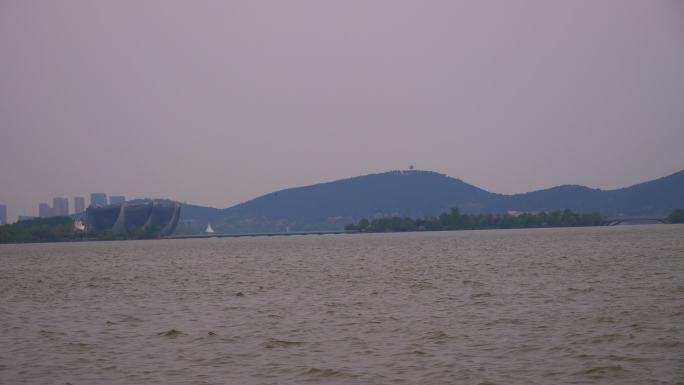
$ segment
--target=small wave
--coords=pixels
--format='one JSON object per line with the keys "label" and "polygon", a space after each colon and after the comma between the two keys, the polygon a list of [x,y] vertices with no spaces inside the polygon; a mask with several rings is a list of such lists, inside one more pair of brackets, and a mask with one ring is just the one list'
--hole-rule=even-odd
{"label": "small wave", "polygon": [[42,329],[38,332],[38,333],[42,335],[63,335],[66,333],[60,332],[56,332],[48,330]]}
{"label": "small wave", "polygon": [[568,286],[567,291],[573,292],[584,293],[592,292],[593,290],[593,288],[592,287],[582,288],[577,288],[569,287]]}
{"label": "small wave", "polygon": [[618,375],[623,374],[625,371],[622,366],[618,365],[613,365],[611,366],[598,366],[592,367],[586,370],[585,370],[583,374],[593,377],[602,377]]}
{"label": "small wave", "polygon": [[67,344],[68,348],[73,351],[86,351],[92,349],[93,346],[89,344],[81,342],[71,342]]}
{"label": "small wave", "polygon": [[518,346],[513,349],[512,350],[513,353],[517,353],[530,352],[538,350],[540,350],[540,347],[532,345],[523,344],[523,345]]}
{"label": "small wave", "polygon": [[486,323],[486,326],[491,326],[501,324],[519,325],[523,323],[520,319],[506,318],[501,318]]}
{"label": "small wave", "polygon": [[119,321],[129,323],[127,322],[134,323],[143,322],[143,320],[134,316],[126,315],[127,316],[123,316]]}
{"label": "small wave", "polygon": [[452,337],[440,330],[435,331],[426,333],[424,337],[422,338],[431,341],[435,341],[439,342],[444,341]]}
{"label": "small wave", "polygon": [[332,369],[327,369],[311,368],[305,373],[316,375],[322,377],[329,377],[334,376],[341,373],[337,371]]}
{"label": "small wave", "polygon": [[636,362],[634,363],[651,361],[651,359],[647,358],[638,357],[622,356],[614,355],[610,355],[606,357],[613,361]]}
{"label": "small wave", "polygon": [[353,378],[358,376],[353,374],[347,373],[333,369],[327,368],[311,368],[305,371],[305,375],[312,377],[316,380],[332,378]]}
{"label": "small wave", "polygon": [[594,319],[598,322],[607,323],[616,323],[616,321],[614,318],[610,317],[602,316],[599,316]]}
{"label": "small wave", "polygon": [[178,330],[174,329],[170,329],[170,330],[163,332],[156,333],[159,334],[157,335],[174,338],[184,334],[184,333]]}
{"label": "small wave", "polygon": [[615,341],[624,337],[622,334],[605,334],[607,335],[602,335],[594,337],[591,338],[590,342],[594,344],[609,342],[611,342]]}
{"label": "small wave", "polygon": [[676,348],[684,346],[684,342],[672,339],[658,339],[660,340],[646,342],[636,343],[631,343],[626,346],[631,348],[635,347],[662,348]]}
{"label": "small wave", "polygon": [[426,281],[416,281],[410,285],[411,288],[416,289],[435,289],[436,287],[432,282]]}
{"label": "small wave", "polygon": [[264,347],[270,349],[281,347],[284,348],[303,345],[306,342],[296,341],[282,340],[270,338],[265,344]]}

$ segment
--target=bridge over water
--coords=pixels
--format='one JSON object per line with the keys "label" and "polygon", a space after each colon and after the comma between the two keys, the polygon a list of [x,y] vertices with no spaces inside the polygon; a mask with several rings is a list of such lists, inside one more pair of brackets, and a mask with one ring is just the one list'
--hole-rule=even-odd
{"label": "bridge over water", "polygon": [[638,216],[626,216],[612,217],[606,218],[605,225],[611,226],[618,225],[627,222],[656,222],[664,224],[668,223],[666,216],[650,215],[644,215]]}

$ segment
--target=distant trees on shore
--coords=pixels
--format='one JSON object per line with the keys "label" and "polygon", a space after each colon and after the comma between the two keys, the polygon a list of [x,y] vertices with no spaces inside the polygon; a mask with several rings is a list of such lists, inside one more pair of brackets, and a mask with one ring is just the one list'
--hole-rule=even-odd
{"label": "distant trees on shore", "polygon": [[684,209],[677,209],[670,213],[667,218],[668,222],[673,223],[684,223]]}
{"label": "distant trees on shore", "polygon": [[[414,218],[396,216],[370,220],[363,218],[358,223],[346,225],[344,230],[364,232],[387,232],[428,231],[463,230],[488,229],[534,228],[553,227],[599,226],[606,224],[606,218],[598,213],[576,213],[569,209],[547,212],[498,215],[486,214],[462,214],[455,208],[447,213],[443,213],[436,217]],[[667,216],[668,223],[684,223],[684,209],[676,209]]]}
{"label": "distant trees on shore", "polygon": [[56,242],[82,240],[84,234],[75,230],[73,218],[67,217],[51,217],[49,218],[38,218],[29,220],[21,221],[11,224],[0,226],[0,243],[18,243],[41,242]]}
{"label": "distant trees on shore", "polygon": [[484,229],[533,228],[548,227],[598,226],[604,224],[605,219],[600,213],[576,213],[568,209],[549,212],[531,213],[523,213],[516,215],[509,214],[496,216],[489,214],[462,214],[455,208],[450,212],[441,214],[437,217],[430,217],[414,219],[407,217],[392,217],[369,220],[364,218],[357,223],[345,226],[346,230],[365,232],[387,232],[420,231],[465,230]]}
{"label": "distant trees on shore", "polygon": [[92,240],[120,240],[143,239],[153,239],[159,237],[159,228],[154,226],[145,229],[141,228],[136,228],[130,233],[115,233],[109,230],[93,234],[86,234],[84,231],[76,229],[74,225],[74,219],[70,217],[51,217],[49,218],[37,218],[0,226],[0,243],[28,243],[51,242],[62,242]]}

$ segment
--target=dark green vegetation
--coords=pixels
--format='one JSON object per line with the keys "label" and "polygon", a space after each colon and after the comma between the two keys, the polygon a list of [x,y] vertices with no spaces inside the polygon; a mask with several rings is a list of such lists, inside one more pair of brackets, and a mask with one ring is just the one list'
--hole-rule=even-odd
{"label": "dark green vegetation", "polygon": [[327,230],[338,230],[348,223],[356,223],[362,218],[391,217],[405,217],[418,218],[434,216],[458,206],[464,214],[492,214],[500,216],[509,211],[550,212],[567,208],[576,212],[597,212],[608,217],[623,215],[664,215],[679,207],[684,207],[684,170],[663,178],[625,188],[613,190],[602,190],[573,185],[560,186],[523,194],[505,195],[489,192],[454,178],[428,171],[392,171],[274,192],[226,209],[218,209],[184,204],[181,213],[181,220],[175,233],[196,233],[203,230],[209,222],[216,231],[229,233]]}
{"label": "dark green vegetation", "polygon": [[600,226],[606,222],[600,213],[578,214],[568,209],[549,212],[542,212],[537,214],[525,213],[518,215],[503,215],[499,216],[488,214],[461,214],[458,209],[453,209],[448,213],[443,213],[436,217],[428,217],[417,219],[396,216],[369,220],[364,218],[357,223],[345,226],[346,230],[365,232],[388,232],[421,231],[465,230],[482,229],[500,229],[523,228],[558,227],[593,226]]}
{"label": "dark green vegetation", "polygon": [[684,223],[684,209],[677,209],[669,214],[667,218],[668,222],[673,223]]}
{"label": "dark green vegetation", "polygon": [[159,229],[152,227],[145,230],[139,229],[133,231],[130,235],[124,233],[116,234],[109,231],[97,234],[86,234],[82,231],[77,230],[74,226],[74,219],[67,217],[53,217],[49,218],[38,218],[0,226],[0,243],[27,243],[50,242],[61,242],[91,240],[115,240],[138,239],[153,239],[158,237]]}
{"label": "dark green vegetation", "polygon": [[75,230],[73,218],[65,217],[54,217],[50,218],[40,218],[18,222],[11,224],[0,226],[0,243],[14,243],[45,242],[75,241],[83,239],[83,234]]}

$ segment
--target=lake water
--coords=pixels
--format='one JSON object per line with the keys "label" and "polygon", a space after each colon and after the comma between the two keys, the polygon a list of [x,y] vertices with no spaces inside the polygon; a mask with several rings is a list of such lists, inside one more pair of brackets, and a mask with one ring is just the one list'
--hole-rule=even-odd
{"label": "lake water", "polygon": [[307,236],[18,245],[0,245],[0,384],[591,384],[684,384],[684,225],[651,225],[590,228]]}

